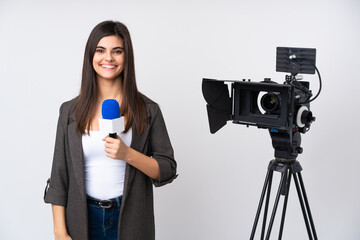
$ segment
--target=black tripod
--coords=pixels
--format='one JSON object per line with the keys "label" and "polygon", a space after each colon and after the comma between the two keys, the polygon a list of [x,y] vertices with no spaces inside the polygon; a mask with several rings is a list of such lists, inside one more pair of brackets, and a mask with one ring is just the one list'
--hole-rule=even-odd
{"label": "black tripod", "polygon": [[[270,132],[275,150],[275,160],[270,161],[259,203],[250,239],[253,240],[264,200],[265,194],[266,196],[263,220],[261,231],[261,240],[265,239],[268,240],[270,236],[280,198],[280,194],[284,196],[283,208],[279,233],[279,240],[282,238],[283,230],[284,225],[291,179],[293,176],[302,211],[308,235],[310,240],[318,240],[310,209],[310,208],[301,174],[302,168],[300,164],[296,159],[297,154],[302,152],[300,145],[301,140],[300,135],[297,131],[290,137],[283,134]],[[282,176],[279,185],[266,235],[265,234],[266,223],[270,197],[273,174],[274,171],[281,172]],[[291,146],[291,148],[284,148],[284,146]]]}

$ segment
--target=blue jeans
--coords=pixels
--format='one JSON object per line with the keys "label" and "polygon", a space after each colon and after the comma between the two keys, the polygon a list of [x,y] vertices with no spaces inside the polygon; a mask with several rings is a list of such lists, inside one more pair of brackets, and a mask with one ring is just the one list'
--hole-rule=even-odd
{"label": "blue jeans", "polygon": [[96,204],[92,204],[88,203],[88,210],[89,232],[89,240],[117,240],[118,230],[118,222],[121,203],[121,197],[114,199],[117,202],[116,206],[109,208],[102,208]]}

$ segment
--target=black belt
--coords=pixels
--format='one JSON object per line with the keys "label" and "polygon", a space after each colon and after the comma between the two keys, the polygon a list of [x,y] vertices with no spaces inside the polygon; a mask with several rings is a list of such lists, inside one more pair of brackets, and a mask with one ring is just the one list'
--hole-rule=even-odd
{"label": "black belt", "polygon": [[102,208],[107,209],[118,206],[118,200],[121,205],[122,196],[116,199],[104,200],[98,200],[91,198],[87,198],[88,205],[89,204],[97,205]]}

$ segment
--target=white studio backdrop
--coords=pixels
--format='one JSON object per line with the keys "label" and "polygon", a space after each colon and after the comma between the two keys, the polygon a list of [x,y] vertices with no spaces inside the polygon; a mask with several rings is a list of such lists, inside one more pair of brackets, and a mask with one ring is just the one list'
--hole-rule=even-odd
{"label": "white studio backdrop", "polygon": [[[298,158],[304,169],[302,173],[319,239],[334,240],[342,239],[353,240],[360,239],[359,134],[358,121],[360,117],[358,92],[360,87],[358,73],[360,66],[360,2],[356,0],[252,1],[201,1],[42,1],[0,0],[0,105],[1,109],[0,132],[0,239],[53,239],[51,207],[44,204],[42,199],[46,181],[50,174],[58,110],[61,103],[76,96],[79,91],[83,56],[86,41],[92,28],[101,21],[111,19],[121,21],[128,26],[133,40],[138,86],[142,92],[160,104],[165,118],[178,163],[179,178],[170,185],[155,190],[156,234],[158,240],[181,240],[185,239],[230,240],[249,238],[268,163],[274,157],[270,138],[266,130],[229,123],[215,135],[210,134],[205,103],[201,89],[201,82],[203,77],[233,80],[246,78],[257,82],[268,76],[281,84],[286,74],[275,72],[276,46],[317,48],[317,65],[323,77],[323,91],[319,98],[311,104],[311,109],[317,118],[309,132],[302,136],[304,152]],[[299,240],[308,239],[294,185],[291,186],[283,239]],[[318,88],[317,75],[303,75],[315,93]],[[273,228],[272,239],[277,239],[278,219]],[[277,186],[278,173],[274,173],[274,190]]]}

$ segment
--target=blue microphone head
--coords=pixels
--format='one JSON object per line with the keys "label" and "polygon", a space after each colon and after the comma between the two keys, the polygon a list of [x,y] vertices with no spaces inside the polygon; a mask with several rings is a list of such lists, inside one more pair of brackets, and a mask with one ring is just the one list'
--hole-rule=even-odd
{"label": "blue microphone head", "polygon": [[102,115],[103,119],[107,119],[111,120],[113,119],[120,118],[120,107],[118,102],[114,99],[106,99],[102,104]]}

